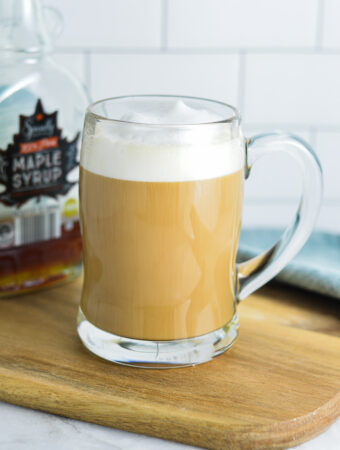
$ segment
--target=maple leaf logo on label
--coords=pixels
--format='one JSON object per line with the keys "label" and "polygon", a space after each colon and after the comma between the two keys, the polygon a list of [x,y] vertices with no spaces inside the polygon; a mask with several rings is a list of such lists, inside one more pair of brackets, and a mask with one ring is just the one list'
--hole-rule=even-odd
{"label": "maple leaf logo on label", "polygon": [[0,194],[0,201],[6,205],[19,207],[33,197],[39,199],[41,195],[55,198],[59,195],[65,195],[76,182],[68,182],[67,177],[68,173],[78,165],[77,159],[77,143],[79,139],[79,132],[71,142],[62,137],[62,130],[57,127],[57,111],[50,114],[45,112],[40,98],[32,116],[19,115],[19,132],[13,136],[13,143],[9,144],[6,150],[0,149],[0,183],[6,186],[5,191]]}

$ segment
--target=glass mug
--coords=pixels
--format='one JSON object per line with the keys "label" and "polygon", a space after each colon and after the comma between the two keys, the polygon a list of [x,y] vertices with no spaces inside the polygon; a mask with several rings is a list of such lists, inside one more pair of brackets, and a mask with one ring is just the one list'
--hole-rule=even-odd
{"label": "glass mug", "polygon": [[[85,120],[80,166],[80,211],[84,258],[84,281],[78,317],[78,333],[84,345],[98,356],[117,363],[142,367],[178,367],[203,363],[224,352],[234,343],[238,333],[237,303],[274,277],[298,252],[310,234],[320,206],[322,190],[322,176],[319,163],[311,148],[299,138],[281,133],[263,134],[250,139],[243,138],[240,114],[236,108],[220,102],[200,98],[150,95],[121,97],[99,101],[89,106]],[[292,155],[303,168],[303,192],[295,219],[272,248],[247,262],[236,264],[236,256],[241,224],[243,197],[243,180],[247,178],[254,163],[263,155],[282,151]]]}

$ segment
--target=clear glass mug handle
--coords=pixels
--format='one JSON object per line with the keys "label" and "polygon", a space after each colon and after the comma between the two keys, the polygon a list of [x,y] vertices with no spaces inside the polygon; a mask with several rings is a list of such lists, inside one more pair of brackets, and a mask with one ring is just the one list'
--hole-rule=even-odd
{"label": "clear glass mug handle", "polygon": [[263,156],[274,153],[281,152],[288,153],[298,162],[302,170],[303,180],[302,194],[297,212],[294,220],[286,229],[278,242],[265,252],[247,261],[237,265],[238,286],[237,301],[242,300],[278,274],[283,268],[300,250],[310,235],[317,217],[321,203],[323,186],[321,166],[315,154],[309,145],[298,137],[280,133],[269,133],[255,136],[247,141],[246,179],[254,163]]}

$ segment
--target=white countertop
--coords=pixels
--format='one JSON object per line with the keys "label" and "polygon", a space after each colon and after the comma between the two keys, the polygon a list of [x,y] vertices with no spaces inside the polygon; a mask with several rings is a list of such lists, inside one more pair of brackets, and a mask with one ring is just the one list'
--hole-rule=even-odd
{"label": "white countertop", "polygon": [[[187,450],[197,448],[189,446],[114,429],[75,420],[69,419],[0,402],[0,448],[6,450],[88,450]],[[310,441],[297,447],[300,450],[340,450],[340,417],[326,432]]]}

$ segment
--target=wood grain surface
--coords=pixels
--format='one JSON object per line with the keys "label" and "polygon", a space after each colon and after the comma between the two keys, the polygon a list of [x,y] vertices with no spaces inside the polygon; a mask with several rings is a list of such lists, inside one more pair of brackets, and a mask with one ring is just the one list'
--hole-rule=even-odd
{"label": "wood grain surface", "polygon": [[80,292],[81,279],[62,287],[16,298],[0,300],[0,398],[4,401],[69,417],[212,449],[264,449],[283,448],[296,445],[323,431],[340,413],[340,306],[340,302],[300,291],[273,285],[252,296],[240,305],[240,337],[231,350],[208,363],[196,367],[167,370],[136,369],[112,364],[95,357],[83,348],[76,334],[76,315]]}

